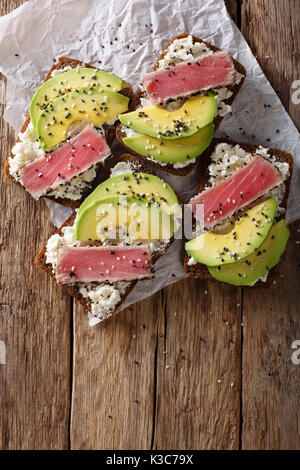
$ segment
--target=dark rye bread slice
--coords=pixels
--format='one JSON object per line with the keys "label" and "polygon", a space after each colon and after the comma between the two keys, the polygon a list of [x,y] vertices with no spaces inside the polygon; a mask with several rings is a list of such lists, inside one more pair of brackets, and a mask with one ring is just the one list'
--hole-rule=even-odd
{"label": "dark rye bread slice", "polygon": [[[208,168],[211,162],[210,156],[218,143],[226,143],[232,145],[238,145],[247,152],[254,154],[259,147],[259,145],[248,143],[243,143],[221,138],[214,138],[209,147],[204,153],[201,159],[199,170],[200,182],[198,193],[203,191],[208,183],[209,177]],[[268,148],[268,153],[276,158],[277,161],[289,163],[290,175],[285,182],[285,195],[280,207],[286,208],[287,206],[288,197],[294,164],[293,156],[287,152],[273,148]],[[189,257],[186,253],[184,261],[184,268],[186,273],[191,277],[204,280],[221,283],[222,284],[229,285],[217,280],[211,276],[206,266],[200,263],[190,266],[188,265]],[[275,279],[278,265],[269,271],[268,277],[266,283],[260,280],[253,286],[244,286],[242,287],[263,288],[267,288],[272,284]]]}
{"label": "dark rye bread slice", "polygon": [[[67,198],[56,198],[53,196],[42,196],[53,201],[69,207],[75,208],[80,206],[80,205],[90,192],[98,185],[101,178],[101,168],[103,168],[103,164],[101,163],[96,166],[97,173],[96,177],[90,186],[84,191],[83,191],[81,199],[75,201]],[[60,57],[55,64],[53,64],[46,77],[45,81],[51,78],[51,75],[54,70],[59,70],[68,67],[77,68],[75,67],[82,66],[97,69],[97,67],[87,63],[66,57]],[[114,125],[108,125],[104,123],[103,126],[105,133],[106,141],[110,147],[115,137],[115,133],[117,125],[117,121]],[[6,177],[23,188],[25,189],[20,182],[16,181],[14,177],[10,175],[9,168],[9,158],[13,155],[11,151],[5,162],[4,169],[4,173]],[[124,81],[127,87],[118,92],[130,98],[131,100],[133,92],[131,85],[127,82]],[[20,133],[26,132],[25,131],[30,121],[30,115],[28,115],[20,131]],[[18,136],[14,144],[20,141]]]}
{"label": "dark rye bread slice", "polygon": [[[157,161],[145,157],[135,152],[124,144],[123,139],[126,135],[122,130],[121,123],[118,123],[116,131],[116,137],[122,145],[132,153],[140,158],[147,160],[152,165],[169,173],[180,176],[184,176],[190,173],[193,169],[196,163],[197,162],[191,163],[183,168],[174,168],[173,164],[162,165]],[[242,64],[233,59],[235,70],[243,75],[239,84],[227,87],[232,91],[232,96],[228,99],[224,101],[226,104],[231,105],[236,97],[246,78],[247,73]],[[159,61],[166,55],[168,47],[176,40],[189,36],[186,32],[181,34],[177,35],[171,39],[150,71],[153,71],[157,69],[159,65]],[[146,92],[140,89],[133,98],[129,111],[133,111],[140,106],[141,98],[146,97]],[[200,42],[205,44],[210,49],[215,52],[222,50],[205,41],[193,35],[192,34],[193,42]],[[217,115],[214,120],[215,131],[219,126],[223,118],[223,117]]]}
{"label": "dark rye bread slice", "polygon": [[[118,160],[117,162],[126,162],[130,164],[136,172],[140,172],[150,174],[154,174],[149,168],[144,165],[137,159],[131,155],[127,154],[123,154]],[[90,304],[89,300],[85,298],[80,294],[78,286],[74,285],[73,286],[61,285],[68,293],[81,303],[87,313],[91,313]],[[56,280],[55,276],[52,271],[52,264],[47,264],[45,255],[47,242],[46,243],[37,255],[35,259],[35,264],[40,268],[45,271],[55,280]],[[136,285],[137,281],[131,281],[128,287],[122,296],[120,302],[117,304],[113,314],[119,309],[126,298]],[[61,234],[63,227],[73,225],[76,215],[75,210],[71,215],[55,233],[57,234]],[[161,256],[163,256],[174,241],[174,237],[173,237],[161,252],[156,253],[152,258],[153,265]],[[109,176],[109,170],[106,175],[100,182],[105,181]]]}

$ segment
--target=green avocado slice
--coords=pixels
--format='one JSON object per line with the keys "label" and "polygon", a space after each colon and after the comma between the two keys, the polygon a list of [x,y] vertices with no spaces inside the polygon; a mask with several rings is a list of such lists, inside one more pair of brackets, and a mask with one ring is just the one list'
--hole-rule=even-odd
{"label": "green avocado slice", "polygon": [[92,123],[96,126],[99,126],[105,122],[116,117],[119,113],[128,110],[129,97],[107,90],[95,88],[81,88],[53,100],[49,106],[42,112],[38,119],[36,128],[38,137],[42,147],[45,150],[51,150],[67,139],[67,132],[70,126],[79,121],[85,120]]}
{"label": "green avocado slice", "polygon": [[267,236],[272,225],[276,213],[277,205],[275,198],[272,197],[256,205],[239,215],[231,229],[228,233],[205,232],[201,235],[191,240],[185,244],[186,251],[197,261],[208,266],[217,266],[232,263],[244,258],[257,250]]}
{"label": "green avocado slice", "polygon": [[110,178],[97,186],[97,187],[85,200],[81,205],[78,211],[78,216],[90,205],[95,201],[109,195],[127,195],[145,199],[151,202],[155,202],[160,206],[161,210],[168,214],[177,214],[179,209],[177,196],[171,186],[156,176],[144,173],[125,173]]}
{"label": "green avocado slice", "polygon": [[185,162],[202,154],[209,145],[214,135],[214,126],[212,122],[189,137],[181,138],[173,140],[160,139],[142,134],[124,138],[123,141],[126,146],[137,153],[155,160],[167,163],[181,162]]}
{"label": "green avocado slice", "polygon": [[174,223],[171,217],[165,213],[156,205],[142,198],[127,196],[112,195],[112,196],[100,199],[93,202],[79,214],[76,224],[76,240],[99,240],[103,241],[109,239],[142,240],[171,239],[174,229]]}
{"label": "green avocado slice", "polygon": [[126,84],[119,78],[113,74],[100,70],[84,67],[78,67],[71,70],[64,71],[43,83],[36,91],[32,99],[30,106],[30,116],[33,126],[36,127],[37,120],[43,110],[55,99],[68,93],[69,93],[75,89],[95,87],[100,88],[108,88],[112,91],[117,92],[126,87]]}
{"label": "green avocado slice", "polygon": [[137,132],[158,138],[171,139],[176,139],[193,135],[199,130],[208,125],[214,118],[217,111],[217,102],[214,93],[210,92],[203,95],[197,95],[187,99],[179,109],[172,111],[167,110],[159,106],[140,109],[118,116],[121,123]]}
{"label": "green avocado slice", "polygon": [[268,235],[257,251],[248,256],[241,261],[223,266],[212,267],[208,267],[210,274],[216,279],[223,282],[237,286],[251,286],[260,278],[266,274],[269,270],[279,263],[280,257],[284,251],[290,234],[288,229],[285,224],[284,220],[281,220],[271,228]]}

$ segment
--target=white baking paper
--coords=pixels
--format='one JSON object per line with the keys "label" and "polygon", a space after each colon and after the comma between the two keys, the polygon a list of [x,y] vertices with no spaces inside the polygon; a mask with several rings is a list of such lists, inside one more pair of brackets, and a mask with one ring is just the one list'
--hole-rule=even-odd
{"label": "white baking paper", "polygon": [[[281,148],[293,154],[296,166],[292,183],[286,220],[288,224],[300,217],[300,141],[299,134],[274,91],[270,85],[240,32],[231,20],[222,0],[101,0],[30,0],[8,15],[0,18],[0,70],[7,78],[5,118],[17,133],[23,123],[33,93],[44,78],[55,58],[64,55],[91,63],[114,73],[131,83],[136,91],[142,74],[149,70],[170,38],[184,31],[195,35],[223,49],[229,50],[232,55],[245,66],[248,72],[247,79],[233,105],[233,114],[224,119],[217,133],[218,137],[229,135],[233,139]],[[140,281],[121,307],[127,306],[145,298],[169,284],[185,277],[183,269],[183,249],[181,241],[176,241],[162,258],[156,264],[156,275],[153,281]],[[166,179],[183,198],[187,200],[198,191],[197,167],[190,176],[184,178],[167,175],[162,171],[158,173]],[[59,226],[69,214],[70,210],[53,203],[48,203],[51,217],[55,225]],[[116,155],[123,154],[122,146],[115,142],[112,148]],[[96,324],[98,319],[90,319],[90,325]]]}

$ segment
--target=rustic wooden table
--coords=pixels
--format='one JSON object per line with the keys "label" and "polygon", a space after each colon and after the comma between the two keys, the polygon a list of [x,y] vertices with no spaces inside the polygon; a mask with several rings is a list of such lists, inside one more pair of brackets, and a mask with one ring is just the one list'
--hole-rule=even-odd
{"label": "rustic wooden table", "polygon": [[[194,280],[186,280],[165,289],[149,299],[130,308],[116,318],[93,329],[89,329],[85,314],[58,286],[35,268],[33,258],[53,229],[45,202],[36,203],[20,189],[4,180],[1,170],[1,198],[0,257],[1,261],[0,340],[6,344],[6,365],[0,365],[0,448],[5,449],[295,449],[300,449],[300,365],[294,365],[291,360],[293,340],[300,339],[299,302],[299,243],[299,223],[292,226],[292,234],[281,270],[282,275],[268,292],[217,286]],[[300,78],[299,45],[300,0],[226,0],[229,10],[298,128],[300,124],[300,107],[292,104],[290,98],[292,81]],[[3,164],[14,139],[13,130],[0,119],[0,152]],[[0,14],[6,14],[21,4],[23,0],[0,0]]]}

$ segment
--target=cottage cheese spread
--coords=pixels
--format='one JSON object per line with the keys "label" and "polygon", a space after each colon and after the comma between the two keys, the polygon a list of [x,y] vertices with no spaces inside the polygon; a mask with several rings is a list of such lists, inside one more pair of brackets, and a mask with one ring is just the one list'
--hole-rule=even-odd
{"label": "cottage cheese spread", "polygon": [[[51,78],[52,78],[63,73],[64,72],[69,71],[67,70],[71,70],[75,69],[72,67],[70,66],[66,66],[61,69],[54,69],[51,74]],[[78,67],[75,68],[76,70]]]}
{"label": "cottage cheese spread", "polygon": [[[130,282],[115,282],[113,283],[100,283],[96,285],[89,283],[78,283],[79,287],[79,292],[86,298],[90,300],[92,314],[100,318],[104,318],[111,315],[115,309],[115,307],[120,301],[122,295],[130,284]],[[75,231],[76,219],[74,225],[63,227],[61,235],[55,234],[50,237],[47,243],[45,255],[46,257],[46,263],[52,265],[52,272],[55,274],[60,249],[64,246],[79,246],[80,242],[76,241],[75,236]]]}
{"label": "cottage cheese spread", "polygon": [[[108,283],[77,283],[81,295],[90,300],[91,313],[98,318],[103,319],[111,316],[122,297],[131,283],[123,281]],[[52,271],[55,275],[60,249],[64,246],[79,246],[81,242],[76,240],[75,234],[76,220],[75,218],[74,225],[63,227],[61,233],[52,235],[47,242],[45,254],[46,258],[46,263],[52,265]],[[163,253],[170,240],[155,240],[148,243],[152,253]],[[116,176],[125,172],[132,172],[133,170],[129,163],[124,162],[120,162],[111,169],[111,176]],[[120,245],[128,243],[134,244],[134,241],[129,239],[126,241],[121,241]],[[104,242],[103,245],[108,244]],[[138,245],[140,242],[136,242]]]}
{"label": "cottage cheese spread", "polygon": [[[193,39],[191,35],[187,36],[187,37],[173,41],[168,48],[163,58],[158,63],[158,69],[169,68],[172,64],[176,64],[184,61],[198,59],[196,58],[213,55],[215,52],[208,48],[204,43],[198,42],[193,43]],[[218,106],[217,116],[223,117],[231,111],[231,106],[225,102],[234,94],[228,87],[212,89],[215,94]],[[166,104],[164,106],[167,110],[172,111],[181,107],[183,101],[181,98]],[[184,162],[169,163],[176,169],[182,168],[195,163],[196,159],[192,159]],[[140,133],[136,132],[129,128],[122,126],[121,130],[128,137],[136,135],[140,135]],[[148,98],[141,98],[140,103],[140,108],[142,109],[153,106]],[[239,84],[243,76],[243,75],[236,71],[235,80],[235,84]],[[168,163],[160,161],[150,157],[145,157],[150,160],[153,160],[162,166],[166,166]]]}
{"label": "cottage cheese spread", "polygon": [[[77,283],[81,295],[90,300],[91,312],[93,315],[101,319],[107,318],[109,315],[110,317],[115,310],[116,306],[120,301],[122,296],[130,285],[132,282],[120,281],[119,282],[105,283],[99,283],[95,284],[91,283]],[[63,227],[61,235],[55,234],[50,237],[47,243],[45,255],[46,257],[46,263],[52,265],[52,271],[55,275],[60,249],[64,246],[79,246],[80,242],[75,240],[75,231],[76,219],[74,225]],[[162,252],[170,240],[159,240],[148,243],[152,252]]]}
{"label": "cottage cheese spread", "polygon": [[[209,183],[213,186],[225,178],[231,176],[236,171],[244,166],[244,164],[249,162],[253,155],[252,153],[247,152],[238,145],[234,146],[226,143],[220,143],[215,148],[210,157],[212,161],[208,169],[210,178],[209,179]],[[258,150],[254,153],[258,154],[272,163],[279,171],[284,182],[290,176],[289,163],[277,161],[276,158],[268,153],[268,149],[260,146]],[[275,197],[277,204],[277,215],[281,214],[286,210],[280,206],[285,193],[285,185],[280,185],[271,190],[267,195]]]}
{"label": "cottage cheese spread", "polygon": [[[209,183],[213,186],[227,177],[231,176],[234,172],[243,167],[246,162],[247,164],[254,155],[248,152],[247,152],[238,145],[234,146],[226,143],[220,143],[215,148],[210,157],[212,161],[208,168],[210,178],[209,179]],[[267,148],[260,146],[255,153],[268,160],[278,169],[281,175],[283,182],[289,177],[290,173],[289,164],[285,162],[281,162],[276,160],[275,156],[270,155]],[[285,194],[285,185],[281,184],[267,193],[267,195],[276,199],[277,203],[277,209],[276,218],[285,212],[285,208],[281,207],[280,206]],[[263,282],[267,282],[268,273],[267,273],[252,284],[253,285],[260,280]],[[193,258],[189,258],[189,265],[195,264]]]}
{"label": "cottage cheese spread", "polygon": [[127,173],[132,173],[133,171],[133,169],[131,165],[127,162],[118,162],[111,170],[110,177],[113,177]]}
{"label": "cottage cheese spread", "polygon": [[12,149],[12,155],[9,159],[9,167],[10,175],[14,177],[19,182],[19,173],[20,169],[28,163],[35,159],[43,157],[45,153],[42,149],[37,139],[37,136],[34,127],[30,121],[26,129],[23,133],[19,133],[18,138],[19,136],[20,141],[15,144]]}
{"label": "cottage cheese spread", "polygon": [[[20,182],[20,170],[27,164],[46,155],[41,147],[37,137],[36,132],[31,122],[30,121],[26,129],[26,130],[18,135],[20,141],[15,144],[12,149],[12,155],[9,159],[9,171],[11,176],[15,179]],[[77,200],[81,198],[84,191],[90,186],[96,175],[96,164],[92,167],[73,178],[71,180],[64,183],[59,183],[58,187],[52,191],[47,194],[53,196],[56,198],[67,198],[73,200]],[[96,128],[103,136],[104,132],[102,127]]]}
{"label": "cottage cheese spread", "polygon": [[[41,157],[45,156],[45,152],[41,147],[37,137],[37,135],[31,120],[24,132],[18,134],[19,142],[16,143],[12,149],[12,155],[9,159],[9,171],[11,176],[19,182],[20,182],[20,170],[28,163]],[[96,176],[96,164],[87,170],[78,175],[67,182],[59,183],[58,187],[47,194],[56,198],[75,200],[81,199],[83,192],[89,187]],[[61,74],[69,70],[74,70],[72,66],[67,66],[61,69],[54,69],[51,74],[51,78]],[[107,125],[111,126],[119,119],[116,117],[106,121]],[[105,135],[105,131],[101,125],[96,129],[103,135]],[[74,135],[77,126],[74,126],[68,136]],[[77,130],[78,132],[82,126],[82,122],[80,125]],[[86,120],[84,124],[88,124]],[[79,68],[80,67],[76,67],[75,70]]]}

